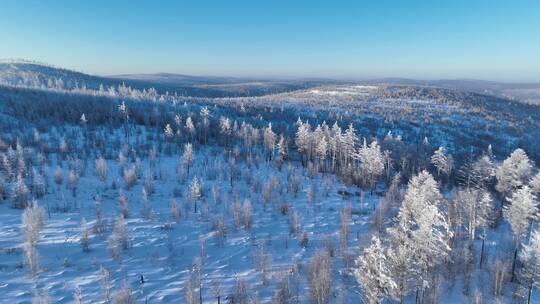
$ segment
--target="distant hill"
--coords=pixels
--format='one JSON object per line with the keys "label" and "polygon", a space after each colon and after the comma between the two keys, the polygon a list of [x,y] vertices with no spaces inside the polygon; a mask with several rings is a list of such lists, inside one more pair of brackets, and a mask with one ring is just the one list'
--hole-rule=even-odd
{"label": "distant hill", "polygon": [[484,94],[513,99],[514,100],[535,104],[540,104],[540,83],[512,83],[492,81],[469,79],[432,80],[419,80],[403,78],[384,78],[380,79],[375,79],[367,81],[368,83],[375,84],[385,83],[383,84],[427,86]]}
{"label": "distant hill", "polygon": [[11,62],[8,61],[4,62],[0,62],[0,83],[7,85],[17,86],[40,87],[62,86],[67,89],[71,89],[84,86],[90,89],[98,89],[100,84],[109,86],[120,84],[121,80],[110,79],[98,76],[94,76],[71,70],[55,67],[49,65],[38,63],[23,61],[17,61]]}
{"label": "distant hill", "polygon": [[58,88],[70,90],[77,88],[85,88],[93,90],[97,90],[102,86],[106,89],[111,86],[116,87],[123,85],[140,90],[153,88],[160,94],[168,93],[174,95],[211,98],[220,97],[240,97],[259,96],[307,89],[324,85],[343,84],[369,84],[373,85],[384,84],[433,87],[502,97],[533,104],[540,104],[540,83],[507,83],[491,81],[463,79],[447,80],[420,80],[401,78],[385,78],[362,81],[343,81],[324,79],[299,79],[295,80],[259,79],[210,76],[197,76],[169,73],[143,74],[128,74],[108,76],[91,75],[45,64],[27,61],[0,61],[0,84],[12,86],[36,88]]}
{"label": "distant hill", "polygon": [[173,85],[185,85],[222,84],[235,83],[248,82],[251,80],[230,77],[208,76],[194,76],[181,74],[167,73],[155,73],[153,74],[129,74],[113,75],[108,77],[116,79],[140,81]]}
{"label": "distant hill", "polygon": [[321,80],[303,80],[285,81],[244,79],[228,77],[200,76],[193,76],[178,74],[163,73],[153,74],[137,74],[106,76],[96,76],[44,64],[26,61],[5,61],[0,63],[0,84],[12,86],[19,86],[34,88],[52,88],[65,89],[84,88],[98,90],[101,85],[105,87],[125,85],[140,90],[154,88],[161,94],[165,93],[197,97],[234,97],[255,96],[292,91],[316,86],[330,82]]}

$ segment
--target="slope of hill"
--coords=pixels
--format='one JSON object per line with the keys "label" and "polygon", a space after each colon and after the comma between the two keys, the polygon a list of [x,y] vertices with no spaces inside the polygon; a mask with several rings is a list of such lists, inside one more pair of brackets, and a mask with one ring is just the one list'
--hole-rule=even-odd
{"label": "slope of hill", "polygon": [[0,62],[0,83],[7,85],[33,87],[37,88],[54,87],[68,89],[72,89],[78,87],[86,87],[90,89],[98,89],[100,84],[108,86],[113,85],[117,85],[121,82],[118,80],[113,80],[98,76],[94,76],[71,70],[59,68],[44,64],[24,61],[16,61],[8,62]]}
{"label": "slope of hill", "polygon": [[102,85],[106,91],[108,87],[118,87],[124,85],[141,91],[152,88],[161,94],[200,97],[211,97],[259,96],[264,94],[286,92],[311,87],[330,82],[319,80],[308,80],[286,81],[240,79],[227,77],[219,77],[191,76],[165,73],[153,74],[139,74],[110,76],[106,77],[90,75],[66,69],[58,68],[44,64],[24,61],[0,62],[0,84],[23,87],[36,88],[51,88],[63,90],[83,89],[99,90]]}

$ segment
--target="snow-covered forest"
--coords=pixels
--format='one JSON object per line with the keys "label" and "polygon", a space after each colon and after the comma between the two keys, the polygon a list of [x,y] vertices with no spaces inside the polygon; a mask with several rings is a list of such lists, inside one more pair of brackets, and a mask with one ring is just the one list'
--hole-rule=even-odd
{"label": "snow-covered forest", "polygon": [[539,106],[492,96],[434,87],[363,83],[295,83],[290,85],[257,83],[257,94],[247,94],[245,83],[225,83],[217,97],[197,84],[198,97],[136,82],[107,79],[28,62],[0,64],[0,287],[1,301],[21,303],[318,303],[540,303],[540,113]]}

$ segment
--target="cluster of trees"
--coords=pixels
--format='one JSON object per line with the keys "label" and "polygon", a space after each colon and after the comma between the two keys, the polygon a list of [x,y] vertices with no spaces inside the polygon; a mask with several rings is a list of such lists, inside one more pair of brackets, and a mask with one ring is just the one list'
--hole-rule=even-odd
{"label": "cluster of trees", "polygon": [[362,186],[374,187],[379,179],[385,171],[389,172],[392,168],[391,160],[389,151],[383,151],[375,138],[369,145],[364,137],[363,144],[359,145],[360,141],[352,124],[350,124],[344,133],[336,121],[330,128],[325,122],[319,125],[312,131],[310,123],[297,120],[298,129],[295,140],[298,152],[302,155],[303,163],[312,162],[318,171],[337,173],[346,178]]}
{"label": "cluster of trees", "polygon": [[[443,180],[438,181],[427,171],[421,171],[409,181],[406,192],[396,215],[378,235],[374,236],[371,243],[358,259],[357,279],[364,291],[364,298],[371,303],[378,303],[387,298],[396,298],[401,304],[405,297],[414,292],[417,301],[430,303],[437,302],[438,291],[443,281],[440,277],[448,277],[448,272],[457,267],[464,267],[464,293],[468,294],[471,272],[475,269],[485,269],[485,253],[484,244],[488,235],[487,230],[491,228],[508,232],[504,227],[499,227],[503,221],[509,224],[513,242],[513,254],[509,256],[499,253],[503,260],[487,265],[495,273],[501,273],[494,276],[493,297],[499,297],[502,292],[502,283],[507,281],[500,276],[506,276],[508,269],[499,265],[511,264],[510,281],[519,283],[517,287],[524,287],[527,291],[525,298],[531,303],[532,290],[538,284],[540,265],[537,260],[539,253],[536,241],[540,232],[536,227],[539,214],[538,203],[538,181],[540,172],[534,175],[533,165],[523,150],[517,149],[499,165],[493,163],[490,152],[482,156],[460,171],[465,178],[461,179],[457,188],[452,189],[450,197],[443,196],[439,190]],[[441,173],[452,164],[451,157],[439,148],[431,158],[437,173]],[[481,242],[478,263],[471,265],[474,260],[474,243],[478,238]],[[496,204],[497,198],[502,203]],[[498,241],[503,241],[500,235]]]}

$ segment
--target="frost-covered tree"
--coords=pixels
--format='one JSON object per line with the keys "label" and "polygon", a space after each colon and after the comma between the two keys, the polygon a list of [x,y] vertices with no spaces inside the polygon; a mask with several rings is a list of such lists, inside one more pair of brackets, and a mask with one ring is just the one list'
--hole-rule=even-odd
{"label": "frost-covered tree", "polygon": [[227,236],[227,227],[224,220],[222,216],[216,216],[213,221],[213,229],[219,246],[223,246],[225,240]]}
{"label": "frost-covered tree", "polygon": [[124,218],[128,218],[129,214],[129,202],[127,197],[122,191],[119,196],[118,201],[119,210],[121,214]]}
{"label": "frost-covered tree", "polygon": [[497,178],[496,190],[500,192],[505,197],[514,190],[521,187],[527,183],[530,177],[532,170],[532,164],[524,150],[519,148],[510,154],[510,156],[496,169],[496,180]]}
{"label": "frost-covered tree", "polygon": [[351,160],[355,158],[355,148],[357,141],[358,143],[358,138],[356,134],[356,130],[351,122],[345,132],[341,138],[340,149],[341,147],[341,154],[345,164],[349,164]]}
{"label": "frost-covered tree", "polygon": [[128,228],[126,219],[120,214],[115,222],[113,230],[111,234],[108,239],[108,247],[110,251],[113,258],[119,260],[121,259],[121,254],[123,250],[127,249],[129,245],[128,234]]}
{"label": "frost-covered tree", "polygon": [[189,177],[189,171],[194,159],[193,152],[193,148],[191,143],[186,143],[184,146],[184,151],[181,157],[181,160],[184,165],[187,169],[187,173]]}
{"label": "frost-covered tree", "polygon": [[203,128],[204,134],[204,142],[207,142],[208,132],[208,131],[210,124],[210,119],[211,115],[210,111],[207,106],[203,106],[200,111],[200,115],[202,119]]}
{"label": "frost-covered tree", "polygon": [[483,155],[475,161],[467,163],[458,170],[457,176],[461,183],[467,188],[486,189],[491,183],[494,177],[495,173],[495,167],[491,158],[491,157],[487,155]]}
{"label": "frost-covered tree", "polygon": [[118,111],[123,114],[127,113],[127,107],[125,103],[125,101],[122,101],[120,105],[118,105]]}
{"label": "frost-covered tree", "polygon": [[330,156],[332,163],[332,170],[336,169],[335,168],[336,162],[340,157],[340,153],[341,145],[342,131],[337,122],[334,122],[334,123],[330,131],[331,135],[329,138],[329,150]]}
{"label": "frost-covered tree", "polygon": [[63,182],[63,172],[61,167],[57,166],[57,167],[54,172],[54,181],[59,189]]}
{"label": "frost-covered tree", "polygon": [[18,174],[15,182],[12,187],[11,195],[12,205],[15,208],[21,209],[26,207],[28,205],[29,197],[29,191],[24,179],[22,175]]}
{"label": "frost-covered tree", "polygon": [[179,114],[175,114],[174,121],[175,121],[175,125],[178,127],[180,127],[182,124],[182,118]]}
{"label": "frost-covered tree", "polygon": [[76,286],[73,293],[73,299],[75,304],[83,304],[83,296],[81,288],[78,286]]}
{"label": "frost-covered tree", "polygon": [[42,288],[38,288],[34,285],[34,289],[32,292],[32,304],[50,304],[51,302],[47,289]]}
{"label": "frost-covered tree", "polygon": [[324,163],[328,153],[328,146],[327,141],[325,137],[319,137],[321,138],[317,138],[315,142],[316,142],[315,151],[317,157],[320,163]]}
{"label": "frost-covered tree", "polygon": [[401,304],[404,298],[412,289],[417,279],[417,273],[414,266],[415,262],[414,252],[415,248],[410,246],[405,234],[396,234],[395,232],[391,236],[392,246],[393,247],[387,250],[388,258],[388,264],[392,279],[396,284],[394,288],[390,290],[392,297],[398,299]]}
{"label": "frost-covered tree", "polygon": [[98,234],[105,232],[107,222],[103,215],[102,209],[101,206],[101,200],[99,196],[94,197],[95,207],[95,212],[96,216],[95,223],[93,227],[94,234],[95,233],[100,233]]}
{"label": "frost-covered tree", "polygon": [[194,212],[197,213],[197,203],[200,198],[201,198],[202,194],[202,186],[198,178],[196,176],[192,181],[189,188],[190,188],[191,199],[194,201],[194,208],[195,208]]}
{"label": "frost-covered tree", "polygon": [[517,258],[520,243],[527,232],[532,220],[538,218],[538,207],[534,196],[528,186],[524,186],[524,187],[513,192],[511,196],[508,199],[509,205],[504,207],[503,215],[510,225],[515,241],[515,246],[512,270],[512,279],[514,278]]}
{"label": "frost-covered tree", "polygon": [[132,168],[124,168],[123,173],[123,177],[126,189],[129,190],[134,186],[137,180],[137,176],[136,172],[135,167],[130,167]]}
{"label": "frost-covered tree", "polygon": [[6,179],[10,181],[14,178],[15,174],[13,168],[11,157],[9,157],[9,152],[11,148],[10,146],[8,149],[8,153],[4,154],[2,154],[2,168],[6,177]]}
{"label": "frost-covered tree", "polygon": [[76,197],[77,193],[77,186],[79,179],[79,175],[73,170],[69,170],[68,175],[68,180],[67,185],[69,189],[71,189],[73,198],[74,197]]}
{"label": "frost-covered tree", "polygon": [[437,174],[440,175],[444,174],[445,175],[449,175],[453,167],[453,159],[451,155],[447,155],[447,153],[444,147],[439,147],[434,153],[432,157],[431,158],[431,162],[435,167],[437,170]]}
{"label": "frost-covered tree", "polygon": [[242,219],[245,229],[247,230],[251,229],[253,222],[253,210],[251,202],[249,199],[245,199],[242,205]]}
{"label": "frost-covered tree", "polygon": [[88,121],[86,117],[85,113],[82,113],[81,118],[80,116],[80,121],[83,126],[86,125],[86,124]]}
{"label": "frost-covered tree", "polygon": [[136,303],[136,299],[134,295],[133,294],[133,290],[132,288],[127,281],[124,281],[120,287],[113,294],[112,299],[112,303],[115,304],[134,304]]}
{"label": "frost-covered tree", "polygon": [[273,298],[273,304],[287,304],[292,303],[292,291],[290,279],[288,275],[285,275],[278,283],[275,290]]}
{"label": "frost-covered tree", "polygon": [[200,114],[203,119],[203,124],[207,125],[209,122],[210,115],[210,111],[207,106],[201,107]]}
{"label": "frost-covered tree", "polygon": [[363,144],[359,149],[357,155],[361,165],[361,169],[363,173],[367,176],[367,180],[368,186],[372,189],[376,183],[378,178],[381,176],[384,171],[384,157],[379,145],[377,141],[375,140],[368,145],[367,144],[365,138]]}
{"label": "frost-covered tree", "polygon": [[239,229],[242,223],[242,206],[238,198],[234,198],[233,201],[231,208],[232,206],[232,212],[234,223],[234,225],[235,229]]}
{"label": "frost-covered tree", "polygon": [[38,205],[37,201],[34,201],[27,205],[22,215],[23,239],[24,262],[29,268],[32,277],[35,281],[39,267],[39,256],[37,247],[40,237],[40,233],[46,221],[46,214],[44,209]]}
{"label": "frost-covered tree", "polygon": [[309,155],[311,147],[311,127],[308,122],[304,123],[299,120],[298,124],[298,128],[296,134],[295,143],[297,147],[299,153],[306,155],[309,159]]}
{"label": "frost-covered tree", "polygon": [[176,200],[176,199],[173,198],[171,202],[170,210],[171,218],[177,223],[179,223],[181,215],[179,206]]}
{"label": "frost-covered tree", "polygon": [[324,250],[320,250],[311,258],[309,266],[308,280],[310,291],[311,298],[315,304],[323,304],[328,303],[330,298],[332,285],[331,264],[331,260],[328,252]]}
{"label": "frost-covered tree", "polygon": [[243,304],[249,304],[249,298],[250,298],[249,294],[249,290],[250,290],[246,282],[243,278],[237,278],[235,286],[234,294],[232,298],[234,299],[234,303]]}
{"label": "frost-covered tree", "polygon": [[282,133],[279,138],[279,140],[277,144],[278,158],[278,162],[281,164],[287,157],[288,151],[288,147],[286,138],[285,138]]}
{"label": "frost-covered tree", "polygon": [[478,228],[483,228],[487,226],[489,222],[491,214],[493,211],[493,202],[489,192],[484,190],[472,189],[460,189],[456,194],[455,199],[456,205],[459,210],[459,212],[463,219],[468,235],[469,240],[473,240],[476,236],[476,232]]}
{"label": "frost-covered tree", "polygon": [[298,235],[300,233],[301,227],[301,221],[300,216],[298,211],[294,210],[295,211],[291,212],[289,219],[289,229],[290,233],[294,235]]}
{"label": "frost-covered tree", "polygon": [[151,219],[152,215],[152,209],[150,205],[149,196],[147,190],[143,187],[141,191],[142,193],[143,206],[141,210],[141,214],[143,218],[147,220]]}
{"label": "frost-covered tree", "polygon": [[190,271],[186,273],[184,280],[183,286],[184,300],[186,304],[197,304],[196,289],[197,288],[196,283],[195,275],[191,269]]}
{"label": "frost-covered tree", "polygon": [[271,123],[269,123],[267,127],[264,129],[263,138],[263,145],[265,150],[268,154],[268,159],[273,159],[274,157],[275,147],[276,145],[277,135],[273,132]]}
{"label": "frost-covered tree", "polygon": [[222,116],[221,118],[220,116],[219,126],[220,124],[220,133],[225,136],[230,136],[232,133],[232,127],[230,119]]}
{"label": "frost-covered tree", "polygon": [[108,167],[107,164],[106,160],[101,156],[96,161],[95,167],[96,169],[96,173],[99,178],[102,182],[105,182],[107,178]]}
{"label": "frost-covered tree", "polygon": [[[414,279],[417,290],[423,291],[430,284],[428,271],[444,261],[450,250],[448,243],[452,233],[441,208],[442,196],[438,188],[437,183],[429,173],[424,170],[410,180],[407,191],[397,217],[397,225],[389,229],[390,237],[393,243],[393,250],[396,256],[396,264],[406,261],[409,265],[401,265],[406,269],[399,269],[405,273],[414,273]],[[400,289],[405,290],[404,278],[396,281]],[[395,269],[401,268],[396,265]]]}
{"label": "frost-covered tree", "polygon": [[357,267],[355,270],[355,276],[363,291],[363,296],[368,303],[380,303],[389,293],[391,289],[395,289],[397,287],[396,283],[392,279],[388,263],[388,255],[387,251],[383,246],[379,238],[374,236],[371,241],[371,245],[367,248],[364,251],[356,260]]}
{"label": "frost-covered tree", "polygon": [[[40,198],[45,195],[46,191],[46,185],[45,180],[41,174],[34,168],[32,168],[32,191],[35,197],[36,198]],[[0,199],[2,195],[0,192]]]}
{"label": "frost-covered tree", "polygon": [[111,281],[111,276],[110,271],[102,266],[100,266],[100,273],[99,273],[101,292],[104,299],[106,303],[110,302],[112,289],[113,287]]}
{"label": "frost-covered tree", "polygon": [[508,199],[509,205],[505,207],[503,214],[505,218],[510,224],[513,234],[519,242],[523,236],[527,231],[528,226],[532,220],[537,218],[538,214],[538,209],[535,197],[528,186],[524,186],[524,187],[515,191]]}
{"label": "frost-covered tree", "polygon": [[534,288],[540,288],[540,230],[535,230],[532,234],[529,244],[524,244],[522,250],[519,255],[519,258],[523,266],[519,273],[519,277],[520,281],[523,285],[527,287],[528,291],[528,304],[532,303],[531,301],[532,297],[532,293]]}
{"label": "frost-covered tree", "polygon": [[169,140],[173,138],[174,134],[174,132],[170,124],[166,124],[165,128],[164,129],[164,134],[167,140]]}
{"label": "frost-covered tree", "polygon": [[314,144],[314,151],[317,161],[318,159],[319,164],[323,165],[326,159],[328,152],[328,145],[325,132],[322,128],[328,128],[324,122],[323,126],[319,125],[318,124],[316,128],[312,135]]}
{"label": "frost-covered tree", "polygon": [[196,130],[193,121],[191,117],[192,116],[188,116],[185,122],[185,129],[187,130],[188,134],[190,134],[192,140]]}

